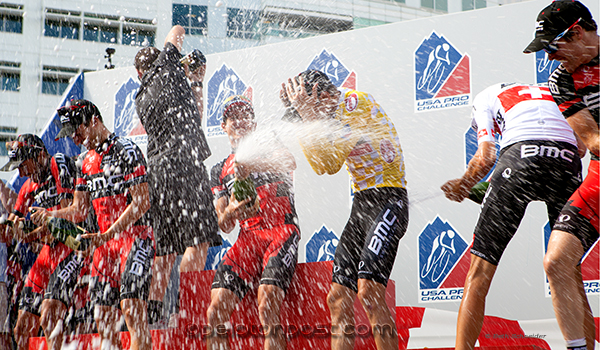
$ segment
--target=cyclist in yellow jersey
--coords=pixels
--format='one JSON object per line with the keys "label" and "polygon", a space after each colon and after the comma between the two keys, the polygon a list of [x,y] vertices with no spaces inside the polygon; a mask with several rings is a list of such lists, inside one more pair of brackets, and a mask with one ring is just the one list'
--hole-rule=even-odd
{"label": "cyclist in yellow jersey", "polygon": [[406,230],[408,223],[408,204],[402,150],[394,125],[381,107],[370,94],[353,90],[339,90],[324,73],[316,70],[308,70],[284,84],[280,95],[284,104],[290,108],[298,121],[323,123],[323,133],[300,136],[300,142],[306,157],[315,172],[320,175],[337,173],[345,162],[352,179],[352,184],[355,194],[350,217],[343,231],[335,253],[332,283],[327,299],[332,321],[332,350],[352,349],[354,345],[354,320],[353,303],[357,295],[371,323],[376,344],[378,349],[398,349],[398,340],[394,319],[385,301],[385,290],[394,262],[399,242]]}

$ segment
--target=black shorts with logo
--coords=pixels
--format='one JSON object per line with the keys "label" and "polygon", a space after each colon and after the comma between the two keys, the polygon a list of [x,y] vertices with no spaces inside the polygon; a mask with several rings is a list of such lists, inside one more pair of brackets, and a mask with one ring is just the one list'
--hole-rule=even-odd
{"label": "black shorts with logo", "polygon": [[471,253],[497,266],[506,247],[516,232],[525,212],[527,205],[532,201],[542,201],[546,203],[549,221],[552,225],[556,220],[563,206],[571,195],[578,187],[581,181],[581,162],[578,155],[577,147],[568,143],[548,141],[526,141],[513,144],[502,150],[482,204],[482,208],[477,225],[474,231],[474,238]]}
{"label": "black shorts with logo", "polygon": [[175,156],[169,157],[163,157],[149,160],[148,182],[151,199],[151,206],[150,213],[156,246],[156,256],[175,254],[182,255],[187,248],[203,243],[208,242],[210,246],[217,246],[223,244],[218,232],[218,223],[211,190],[208,180],[209,176],[203,163],[195,164]]}
{"label": "black shorts with logo", "polygon": [[343,231],[335,253],[332,281],[358,292],[357,279],[368,279],[386,285],[393,267],[399,243],[406,231],[408,224],[408,201],[406,188],[383,187],[370,189],[355,193],[350,217]]}

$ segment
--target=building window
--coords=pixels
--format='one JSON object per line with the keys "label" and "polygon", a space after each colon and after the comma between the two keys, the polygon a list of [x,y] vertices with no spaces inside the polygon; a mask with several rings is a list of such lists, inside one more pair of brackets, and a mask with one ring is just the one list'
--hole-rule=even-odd
{"label": "building window", "polygon": [[477,9],[482,8],[486,8],[487,6],[486,0],[463,0],[462,3],[462,9],[463,11]]}
{"label": "building window", "polygon": [[117,43],[117,39],[119,30],[118,26],[111,26],[89,23],[84,23],[83,36],[83,40],[87,41],[91,41],[107,43]]}
{"label": "building window", "polygon": [[208,9],[207,6],[177,4],[173,4],[173,14],[172,25],[181,25],[185,30],[185,34],[196,35],[207,35],[207,13]]}
{"label": "building window", "polygon": [[259,30],[258,26],[260,18],[260,11],[231,8],[227,8],[227,36],[230,37],[244,39],[259,39]]}
{"label": "building window", "polygon": [[[301,11],[297,11],[290,9],[271,6],[266,6],[261,13],[261,30],[262,34],[269,36],[287,37],[300,38],[323,34],[339,32],[353,29],[353,17],[336,14],[320,12]],[[375,25],[376,20],[363,19]]]}
{"label": "building window", "polygon": [[72,12],[64,10],[53,9],[47,8],[46,10],[44,26],[44,36],[50,37],[54,37],[78,40],[79,36],[81,19],[81,12]]}
{"label": "building window", "polygon": [[0,91],[13,91],[18,92],[20,89],[20,63],[10,62],[4,62],[0,61]]}
{"label": "building window", "polygon": [[0,3],[0,31],[6,32],[17,33],[22,33],[23,21],[23,5],[3,3]]}
{"label": "building window", "polygon": [[15,140],[17,137],[17,127],[4,126],[0,126],[0,156],[8,156],[8,151],[7,151],[5,143],[9,141]]}
{"label": "building window", "polygon": [[354,29],[358,29],[373,26],[381,25],[389,23],[389,22],[366,18],[355,17],[356,18],[353,19]]}
{"label": "building window", "polygon": [[125,45],[148,46],[154,46],[155,31],[151,30],[143,29],[133,26],[125,26],[124,24],[123,29],[122,44]]}
{"label": "building window", "polygon": [[119,16],[104,15],[92,13],[84,13],[65,10],[45,8],[45,17],[44,36],[97,42],[104,43],[145,46],[150,46],[154,45],[156,33],[156,24],[155,20],[148,19],[130,18]]}
{"label": "building window", "polygon": [[447,12],[448,10],[448,1],[446,0],[421,0],[421,6],[424,7],[441,11]]}
{"label": "building window", "polygon": [[58,95],[62,95],[70,84],[70,79],[78,73],[78,69],[70,68],[59,67],[43,66],[42,85],[42,94]]}

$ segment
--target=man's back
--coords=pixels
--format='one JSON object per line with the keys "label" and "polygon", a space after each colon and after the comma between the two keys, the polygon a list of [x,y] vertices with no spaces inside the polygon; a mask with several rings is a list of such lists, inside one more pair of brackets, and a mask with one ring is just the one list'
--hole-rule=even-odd
{"label": "man's back", "polygon": [[494,133],[502,136],[500,143],[501,149],[517,142],[531,140],[544,140],[565,142],[576,145],[576,140],[570,127],[558,109],[547,86],[510,83],[501,83],[489,87],[476,96],[473,106],[472,126],[478,133],[478,140],[494,142]]}
{"label": "man's back", "polygon": [[136,97],[136,109],[142,123],[148,135],[148,155],[149,161],[156,157],[169,157],[181,155],[187,158],[192,157],[200,163],[210,155],[210,150],[201,126],[201,118],[182,66],[179,63],[180,54],[174,45],[168,43],[153,64],[149,71],[144,74],[141,87]]}

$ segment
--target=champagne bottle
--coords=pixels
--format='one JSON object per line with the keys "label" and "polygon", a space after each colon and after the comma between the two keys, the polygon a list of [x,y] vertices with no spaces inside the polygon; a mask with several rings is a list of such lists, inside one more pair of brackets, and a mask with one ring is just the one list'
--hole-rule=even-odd
{"label": "champagne bottle", "polygon": [[486,192],[489,186],[489,182],[480,182],[473,186],[470,191],[469,194],[469,199],[476,203],[481,204],[485,195]]}
{"label": "champagne bottle", "polygon": [[[29,220],[24,220],[26,221],[19,221],[19,229],[20,229],[25,233],[29,233],[37,228],[37,227],[33,222]],[[6,222],[0,222],[0,224],[4,224],[12,228],[14,227],[14,222],[9,220],[4,221]]]}
{"label": "champagne bottle", "polygon": [[255,186],[253,180],[249,177],[245,178],[247,179],[243,179],[235,178],[233,186],[233,191],[235,198],[238,202],[245,200],[247,198],[251,198],[251,201],[246,206],[250,206],[254,205],[254,201],[256,200],[257,194]]}
{"label": "champagne bottle", "polygon": [[47,226],[53,237],[66,245],[72,249],[82,251],[87,249],[89,245],[89,239],[81,239],[81,235],[87,234],[87,231],[70,221],[62,218],[49,217],[47,220]]}

